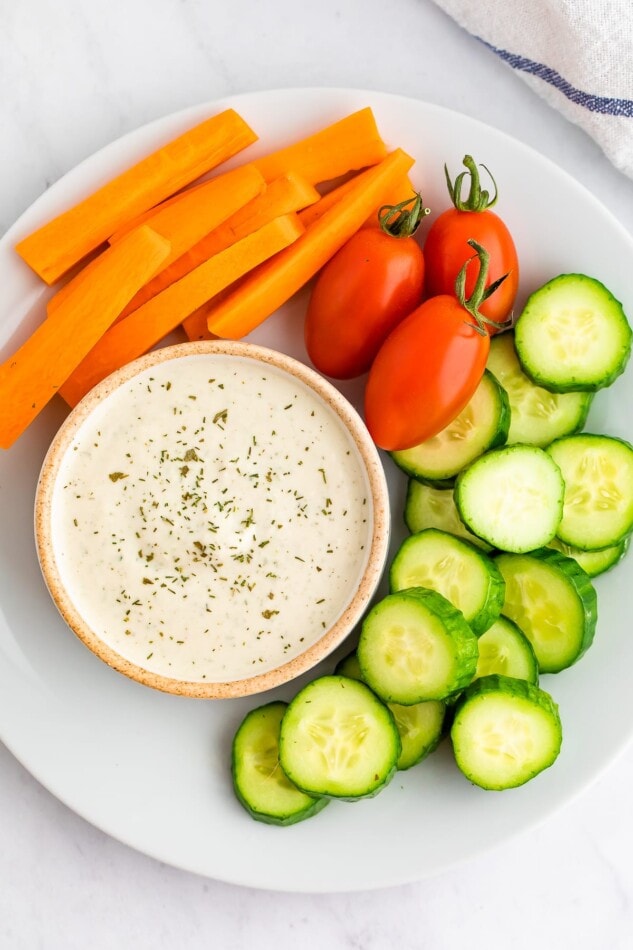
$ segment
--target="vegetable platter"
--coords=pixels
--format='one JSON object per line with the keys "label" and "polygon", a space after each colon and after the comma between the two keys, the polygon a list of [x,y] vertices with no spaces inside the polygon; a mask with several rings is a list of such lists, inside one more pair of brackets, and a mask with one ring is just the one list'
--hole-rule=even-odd
{"label": "vegetable platter", "polygon": [[[397,775],[377,798],[352,805],[335,802],[314,819],[283,829],[252,822],[232,793],[229,770],[232,738],[254,700],[205,702],[157,693],[126,679],[99,662],[68,631],[47,595],[38,567],[32,533],[32,505],[39,470],[50,441],[68,411],[61,399],[52,400],[0,461],[0,483],[3,529],[0,540],[0,737],[27,769],[61,801],[108,834],[155,858],[210,877],[254,887],[311,892],[358,890],[415,881],[468,859],[545,819],[595,779],[624,747],[633,732],[633,697],[628,687],[633,648],[626,621],[633,608],[629,562],[596,579],[600,607],[595,642],[582,660],[562,675],[543,674],[539,683],[557,702],[565,734],[557,763],[527,784],[500,794],[471,785],[459,772],[446,741],[421,764]],[[602,281],[631,314],[633,299],[627,277],[633,246],[630,236],[580,184],[528,147],[465,116],[411,99],[361,90],[299,89],[257,93],[200,105],[137,130],[88,159],[47,191],[0,241],[0,271],[3,287],[0,351],[4,360],[31,334],[52,294],[18,257],[13,247],[31,232],[170,139],[227,108],[235,109],[260,137],[249,149],[249,157],[264,155],[370,105],[388,149],[400,148],[416,159],[409,177],[431,211],[420,234],[449,206],[443,165],[455,170],[469,153],[493,169],[500,194],[497,209],[515,240],[522,270],[515,309],[518,314],[530,293],[560,273],[587,273]],[[303,328],[310,290],[306,286],[245,337],[307,361]],[[633,440],[633,376],[630,369],[593,400],[585,429]],[[407,533],[403,519],[407,478],[385,454],[393,514],[392,556]],[[350,643],[309,675],[257,699],[263,702],[288,702],[318,674],[331,674],[352,647]],[[364,379],[337,382],[342,392],[362,411]],[[233,157],[222,169],[241,164]]]}

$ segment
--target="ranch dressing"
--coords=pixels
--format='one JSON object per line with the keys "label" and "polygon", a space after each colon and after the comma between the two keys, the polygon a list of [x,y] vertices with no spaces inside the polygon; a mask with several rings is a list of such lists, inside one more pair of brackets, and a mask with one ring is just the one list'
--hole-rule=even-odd
{"label": "ranch dressing", "polygon": [[128,660],[152,672],[181,680],[219,682],[252,676],[286,663],[320,638],[350,602],[366,564],[371,541],[371,502],[364,470],[352,438],[331,408],[308,386],[273,365],[218,353],[161,362],[123,384],[105,399],[80,427],[62,460],[52,500],[53,536],[59,573],[79,613],[100,638]]}

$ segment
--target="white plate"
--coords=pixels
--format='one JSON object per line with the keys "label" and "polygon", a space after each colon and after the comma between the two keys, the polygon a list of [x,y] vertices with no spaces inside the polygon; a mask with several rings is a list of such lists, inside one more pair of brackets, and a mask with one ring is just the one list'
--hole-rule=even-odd
{"label": "white plate", "polygon": [[[556,765],[526,786],[500,795],[473,788],[456,770],[446,743],[422,765],[397,777],[379,797],[353,805],[336,802],[310,821],[283,830],[253,822],[234,800],[228,772],[231,736],[253,699],[226,701],[189,700],[154,692],[108,669],[73,636],[57,615],[40,576],[32,534],[32,505],[39,466],[65,410],[55,403],[0,461],[0,736],[25,767],[62,801],[99,828],[135,848],[165,862],[227,882],[290,891],[345,891],[392,885],[419,879],[473,856],[544,818],[586,786],[620,752],[633,730],[633,643],[627,619],[633,610],[632,559],[598,580],[600,617],[595,645],[575,668],[542,680],[560,705],[564,728],[564,746]],[[254,150],[267,150],[369,104],[389,145],[403,147],[417,158],[413,179],[434,211],[447,205],[442,163],[457,171],[466,152],[494,170],[501,193],[498,209],[514,234],[522,262],[521,296],[554,275],[571,270],[591,274],[602,280],[633,314],[633,289],[630,279],[633,243],[625,231],[592,196],[557,167],[517,141],[464,116],[413,100],[372,92],[320,89],[256,93],[196,107],[150,124],[105,148],[61,180],[37,201],[0,242],[0,349],[7,355],[37,321],[44,300],[40,284],[11,249],[17,239],[174,134],[231,104],[262,136]],[[596,399],[588,426],[633,439],[632,371]],[[305,293],[252,334],[254,340],[306,359],[301,335]],[[386,460],[391,479],[396,544],[405,482]],[[361,387],[354,382],[342,388],[358,405]],[[290,684],[277,694],[289,699],[298,684]]]}

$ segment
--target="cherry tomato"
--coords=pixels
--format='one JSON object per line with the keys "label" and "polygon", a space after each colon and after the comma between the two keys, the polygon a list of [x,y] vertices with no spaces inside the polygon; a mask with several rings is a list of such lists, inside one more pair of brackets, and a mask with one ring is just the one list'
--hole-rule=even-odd
{"label": "cherry tomato", "polygon": [[[484,282],[480,280],[470,300],[465,300],[462,292],[466,268],[462,272],[460,296],[441,295],[427,299],[398,325],[386,339],[375,358],[368,377],[365,393],[365,418],[370,434],[379,447],[391,451],[410,448],[434,436],[448,425],[466,406],[482,377],[488,356],[490,343],[487,327],[478,314],[477,305],[484,288]],[[486,261],[480,255],[480,267],[485,281]]]}
{"label": "cherry tomato", "polygon": [[[515,245],[507,226],[494,212],[488,210],[497,200],[496,188],[493,199],[480,186],[477,166],[469,155],[463,159],[469,172],[461,172],[453,185],[446,171],[447,181],[454,207],[442,213],[430,227],[424,245],[427,296],[453,293],[456,278],[465,261],[473,254],[466,241],[473,239],[486,248],[490,259],[487,286],[491,286],[506,274],[506,278],[492,294],[479,305],[480,314],[500,324],[509,319],[516,296],[519,280],[519,263]],[[471,295],[478,273],[478,263],[468,270],[465,295]],[[464,200],[460,197],[462,182],[466,174],[470,174],[470,192]],[[498,332],[491,326],[490,333]]]}
{"label": "cherry tomato", "polygon": [[426,209],[422,208],[420,196],[415,196],[414,208],[407,210],[398,205],[389,211],[401,209],[396,218],[399,231],[394,231],[393,215],[379,227],[365,228],[357,232],[323,268],[312,291],[305,323],[305,341],[308,354],[316,368],[325,375],[339,379],[349,379],[367,372],[382,343],[391,331],[422,299],[425,268],[421,247],[412,235]]}

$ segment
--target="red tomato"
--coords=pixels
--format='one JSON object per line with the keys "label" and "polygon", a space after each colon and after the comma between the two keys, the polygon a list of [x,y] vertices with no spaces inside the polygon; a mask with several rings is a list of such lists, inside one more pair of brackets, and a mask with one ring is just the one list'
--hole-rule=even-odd
{"label": "red tomato", "polygon": [[[519,279],[519,264],[514,242],[504,222],[492,211],[470,212],[453,208],[442,213],[429,229],[424,246],[424,252],[427,270],[426,283],[427,296],[454,293],[456,278],[465,261],[472,257],[472,250],[467,243],[468,239],[473,239],[485,246],[490,256],[489,275],[486,283],[487,287],[504,275],[509,275],[485,302],[478,307],[481,314],[500,324],[509,317],[516,297]],[[473,291],[479,269],[478,261],[474,261],[467,271],[466,286],[466,295],[470,296]],[[491,327],[490,332],[497,332]]]}
{"label": "red tomato", "polygon": [[[497,323],[502,323],[510,317],[518,289],[519,277],[518,257],[512,236],[503,221],[489,209],[497,200],[496,183],[485,166],[495,187],[494,196],[481,188],[478,167],[471,156],[466,155],[462,161],[467,170],[460,173],[453,183],[445,166],[447,186],[454,207],[442,213],[429,229],[424,246],[427,274],[427,292],[429,296],[454,293],[457,275],[466,261],[473,256],[467,242],[471,239],[484,246],[489,254],[489,268],[485,287],[489,287],[505,275],[508,275],[489,298],[480,302],[478,309],[480,314]],[[472,294],[479,271],[479,263],[475,260],[466,273],[466,298]],[[462,198],[462,185],[465,180],[470,184],[467,196]],[[497,332],[493,326],[488,332]]]}
{"label": "red tomato", "polygon": [[365,418],[370,434],[379,447],[391,451],[410,448],[434,436],[449,424],[469,402],[483,374],[489,351],[489,333],[477,331],[475,318],[453,296],[443,295],[428,299],[400,323],[388,337],[379,351],[370,370],[365,393]]}
{"label": "red tomato", "polygon": [[305,342],[308,354],[316,368],[325,375],[339,379],[349,379],[367,372],[380,346],[391,331],[422,299],[425,270],[423,252],[413,236],[395,237],[382,228],[363,228],[351,238],[323,268],[314,286],[308,308],[305,325]]}

